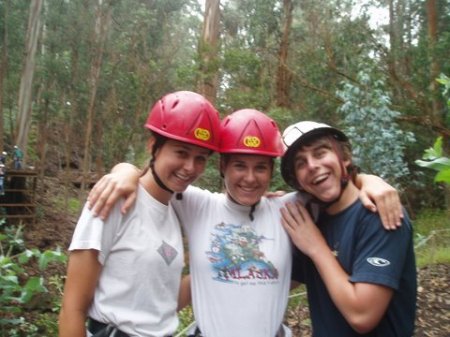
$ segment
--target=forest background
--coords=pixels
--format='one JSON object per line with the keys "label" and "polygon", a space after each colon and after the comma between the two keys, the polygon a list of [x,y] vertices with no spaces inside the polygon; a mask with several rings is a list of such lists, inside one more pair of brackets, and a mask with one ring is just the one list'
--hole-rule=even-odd
{"label": "forest background", "polygon": [[[51,208],[77,216],[89,185],[118,162],[127,161],[142,167],[148,158],[145,146],[148,135],[143,126],[150,106],[164,94],[178,90],[192,90],[203,94],[216,106],[222,117],[240,108],[253,108],[266,112],[279,123],[281,129],[298,120],[314,120],[328,123],[344,129],[353,141],[355,159],[363,172],[380,175],[401,191],[403,203],[417,226],[417,246],[433,242],[433,263],[450,261],[448,249],[450,192],[448,184],[434,182],[435,171],[418,166],[416,162],[439,136],[439,157],[447,159],[450,146],[450,116],[447,101],[450,95],[450,0],[380,0],[376,1],[326,0],[206,0],[201,3],[194,0],[0,0],[0,150],[11,155],[14,145],[18,145],[25,153],[24,166],[38,171],[39,185],[47,187],[56,178],[58,189],[51,189]],[[21,225],[3,233],[2,263],[0,304],[20,304],[29,300],[25,281],[30,274],[24,262],[24,270],[5,269],[6,261],[19,267],[16,258],[25,252],[40,259],[63,259],[64,253],[52,250],[71,239],[46,243],[53,253],[43,254],[15,238],[29,227]],[[23,307],[0,315],[3,336],[21,336],[25,328]],[[216,155],[197,184],[212,190],[221,190]],[[50,286],[43,272],[31,292],[44,291]],[[47,207],[41,207],[35,228],[48,225]],[[289,189],[277,173],[273,180],[272,189]],[[375,12],[386,14],[381,22],[371,15]],[[442,240],[442,250],[437,251],[436,236]],[[49,281],[60,290],[62,280]],[[79,182],[79,189],[73,190],[74,181]]]}

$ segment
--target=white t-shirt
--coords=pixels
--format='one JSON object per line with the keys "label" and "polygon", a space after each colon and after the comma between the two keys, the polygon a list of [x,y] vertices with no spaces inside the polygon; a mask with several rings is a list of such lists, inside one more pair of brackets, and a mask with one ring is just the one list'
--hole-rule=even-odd
{"label": "white t-shirt", "polygon": [[69,250],[88,249],[99,250],[99,261],[103,267],[88,316],[98,321],[112,324],[131,336],[166,336],[174,333],[178,325],[178,320],[176,310],[182,269],[184,265],[183,246],[179,221],[171,205],[162,204],[152,197],[143,187],[139,185],[136,203],[125,216],[120,213],[121,202],[117,203],[105,222],[95,216],[85,207],[76,227]]}
{"label": "white t-shirt", "polygon": [[183,200],[173,200],[173,205],[182,223],[188,237],[193,308],[196,321],[203,335],[207,337],[272,337],[276,335],[282,323],[288,300],[291,276],[292,250],[290,239],[281,224],[280,209],[287,200],[292,200],[296,197],[293,193],[281,198],[262,199],[253,212],[254,220],[249,219],[250,207],[239,205],[231,201],[225,194],[213,193],[191,186],[183,194]]}

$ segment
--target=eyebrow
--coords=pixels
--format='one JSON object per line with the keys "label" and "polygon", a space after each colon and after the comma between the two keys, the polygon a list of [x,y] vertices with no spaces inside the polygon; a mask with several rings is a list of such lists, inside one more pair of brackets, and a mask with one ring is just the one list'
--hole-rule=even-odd
{"label": "eyebrow", "polygon": [[[239,159],[232,159],[231,158],[230,163],[238,163],[243,164],[247,164],[249,163],[245,160]],[[265,161],[259,161],[253,164],[257,165],[270,165],[270,163]]]}
{"label": "eyebrow", "polygon": [[[180,148],[183,149],[187,151],[190,151],[194,149],[191,146],[181,143],[177,144],[172,145],[176,148]],[[205,148],[200,148],[200,152],[206,154],[204,155],[209,155],[210,150]]]}
{"label": "eyebrow", "polygon": [[300,153],[305,149],[309,148],[312,152],[319,150],[323,148],[327,149],[331,149],[331,148],[328,143],[320,142],[321,143],[317,143],[309,145],[305,145],[301,147],[300,148],[297,152],[294,158],[294,160],[297,160],[301,155]]}

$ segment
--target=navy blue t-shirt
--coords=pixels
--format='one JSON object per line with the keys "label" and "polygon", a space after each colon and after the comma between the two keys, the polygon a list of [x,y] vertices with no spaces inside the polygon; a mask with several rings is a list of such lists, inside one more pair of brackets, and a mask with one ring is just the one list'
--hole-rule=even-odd
{"label": "navy blue t-shirt", "polygon": [[394,231],[388,231],[383,228],[379,214],[368,211],[359,200],[343,211],[334,215],[323,213],[319,216],[317,223],[329,246],[333,251],[344,270],[350,275],[349,282],[371,283],[385,286],[393,289],[394,293],[385,315],[375,329],[369,333],[362,335],[353,330],[334,304],[321,278],[312,261],[298,250],[294,255],[292,279],[306,284],[314,337],[324,337],[337,336],[341,337],[362,336],[392,337],[396,336],[409,337],[413,336],[416,306],[416,298],[417,278],[411,224],[407,216],[403,219],[401,227]]}

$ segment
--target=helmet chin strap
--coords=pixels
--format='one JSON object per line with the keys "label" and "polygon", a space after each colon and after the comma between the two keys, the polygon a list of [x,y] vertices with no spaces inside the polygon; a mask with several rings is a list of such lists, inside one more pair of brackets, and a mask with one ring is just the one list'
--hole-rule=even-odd
{"label": "helmet chin strap", "polygon": [[[171,193],[172,195],[174,192],[174,191],[168,188],[162,181],[159,177],[154,168],[154,159],[152,159],[150,163],[150,168],[153,176],[155,180],[159,187]],[[182,200],[182,196],[183,197],[181,192],[177,192],[179,193],[176,193],[176,200]]]}
{"label": "helmet chin strap", "polygon": [[168,188],[162,181],[159,177],[155,170],[154,165],[154,159],[152,158],[149,166],[156,183],[157,183],[159,187],[171,193],[172,195],[174,192],[174,191]]}
{"label": "helmet chin strap", "polygon": [[339,195],[337,197],[330,201],[324,201],[314,196],[311,198],[310,203],[314,203],[314,204],[318,205],[321,210],[324,210],[336,203],[340,200],[345,190],[348,185],[349,180],[348,177],[343,177],[342,179],[341,177],[340,191]]}
{"label": "helmet chin strap", "polygon": [[337,203],[341,198],[350,181],[353,174],[353,172],[357,172],[358,171],[358,167],[351,164],[346,168],[342,166],[343,172],[346,172],[346,174],[340,178],[340,192],[338,196],[334,199],[326,202],[320,199],[315,196],[312,196],[310,202],[318,205],[322,211],[323,210],[326,209],[335,203]]}
{"label": "helmet chin strap", "polygon": [[164,144],[166,140],[162,137],[155,137],[156,139],[152,149],[151,157],[149,165],[149,167],[155,180],[159,187],[172,194],[174,193],[174,191],[168,188],[162,181],[159,176],[156,172],[155,167],[155,159],[157,150],[161,148]]}

